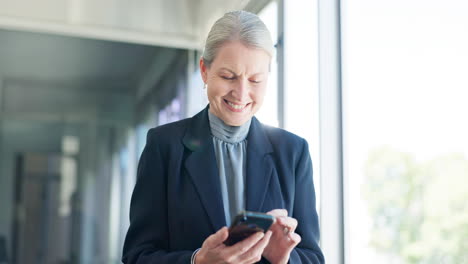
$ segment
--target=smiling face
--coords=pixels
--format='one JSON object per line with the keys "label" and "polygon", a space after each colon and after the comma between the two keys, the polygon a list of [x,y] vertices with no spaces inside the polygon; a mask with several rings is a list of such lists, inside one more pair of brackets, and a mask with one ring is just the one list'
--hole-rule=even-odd
{"label": "smiling face", "polygon": [[264,50],[248,47],[237,41],[225,43],[218,51],[215,58],[208,68],[204,63],[202,58],[200,61],[200,67],[203,80],[207,85],[208,98],[210,105],[210,111],[215,115],[224,121],[227,125],[236,126],[240,126],[249,120],[259,109],[262,105],[267,85],[270,60],[270,56]]}

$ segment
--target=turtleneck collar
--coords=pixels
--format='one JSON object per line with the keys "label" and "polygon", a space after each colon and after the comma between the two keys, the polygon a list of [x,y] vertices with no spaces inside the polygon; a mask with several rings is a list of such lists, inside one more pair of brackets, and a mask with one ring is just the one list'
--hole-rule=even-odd
{"label": "turtleneck collar", "polygon": [[230,126],[224,123],[224,121],[219,118],[208,110],[208,116],[212,135],[217,138],[228,143],[238,143],[242,141],[246,138],[249,131],[250,126],[251,122],[251,118],[245,123],[240,126]]}

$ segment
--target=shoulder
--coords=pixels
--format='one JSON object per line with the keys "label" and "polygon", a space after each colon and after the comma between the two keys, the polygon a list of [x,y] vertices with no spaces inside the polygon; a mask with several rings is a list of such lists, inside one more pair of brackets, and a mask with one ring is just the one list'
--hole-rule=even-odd
{"label": "shoulder", "polygon": [[301,149],[307,146],[307,141],[303,138],[295,134],[284,129],[279,128],[266,125],[262,124],[262,126],[271,143],[275,147],[284,149],[285,148]]}
{"label": "shoulder", "polygon": [[311,158],[309,150],[309,145],[305,139],[293,133],[283,129],[269,126],[263,124],[263,128],[271,144],[272,148],[272,154],[277,161],[288,166],[292,166],[296,168],[301,168],[301,166],[309,166],[306,164],[311,164]]}

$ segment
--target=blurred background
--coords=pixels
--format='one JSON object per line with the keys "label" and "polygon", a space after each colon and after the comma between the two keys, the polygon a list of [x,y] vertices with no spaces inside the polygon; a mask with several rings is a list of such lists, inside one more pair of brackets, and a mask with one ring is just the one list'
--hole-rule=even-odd
{"label": "blurred background", "polygon": [[430,1],[322,0],[150,0],[135,1],[113,0],[98,1],[86,0],[0,0],[0,263],[17,264],[120,263],[123,242],[128,225],[129,202],[135,181],[138,159],[145,144],[147,129],[194,115],[206,106],[207,101],[198,67],[198,63],[207,33],[214,21],[228,11],[242,9],[259,14],[271,31],[276,44],[266,101],[257,116],[263,123],[287,129],[309,140],[314,167],[314,179],[321,225],[321,245],[329,264],[412,263],[468,263],[468,78],[468,2],[462,0]]}

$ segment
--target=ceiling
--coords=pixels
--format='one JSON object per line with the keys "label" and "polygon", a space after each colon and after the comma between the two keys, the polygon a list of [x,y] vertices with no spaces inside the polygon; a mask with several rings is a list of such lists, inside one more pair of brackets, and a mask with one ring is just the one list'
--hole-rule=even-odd
{"label": "ceiling", "polygon": [[110,0],[105,1],[83,0],[46,0],[35,3],[28,0],[0,0],[0,89],[2,83],[26,83],[30,86],[35,83],[43,85],[58,84],[54,86],[73,87],[85,89],[87,85],[106,87],[105,83],[118,83],[127,85],[110,85],[114,87],[132,86],[136,90],[149,71],[165,71],[167,66],[159,66],[158,61],[167,60],[175,49],[201,49],[206,34],[212,23],[226,11],[236,9],[244,9],[255,12],[260,10],[270,0],[154,0],[132,1]]}
{"label": "ceiling", "polygon": [[164,52],[167,48],[125,43],[48,34],[4,30],[0,30],[0,78],[6,81],[13,80],[62,82],[111,80],[116,81],[135,80],[149,65],[157,53]]}

